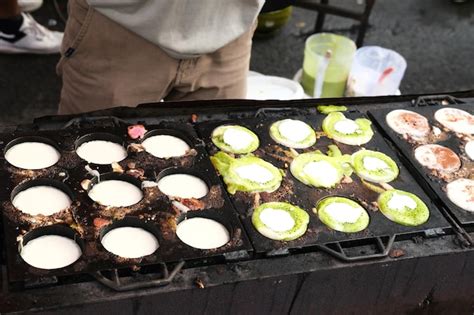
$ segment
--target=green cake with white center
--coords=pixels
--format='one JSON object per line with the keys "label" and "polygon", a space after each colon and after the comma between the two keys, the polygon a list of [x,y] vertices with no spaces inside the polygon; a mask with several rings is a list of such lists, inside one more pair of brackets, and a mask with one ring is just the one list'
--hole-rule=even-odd
{"label": "green cake with white center", "polygon": [[315,152],[299,154],[292,162],[290,166],[290,170],[293,176],[303,183],[309,186],[328,188],[331,188],[337,185],[342,179],[344,175],[344,169],[338,161],[337,159]]}
{"label": "green cake with white center", "polygon": [[309,216],[307,212],[300,208],[291,204],[284,202],[268,202],[270,203],[265,203],[254,209],[252,216],[252,222],[254,226],[261,234],[270,239],[282,241],[289,241],[294,240],[302,236],[306,232],[309,221]]}
{"label": "green cake with white center", "polygon": [[376,183],[387,183],[392,181],[398,177],[399,169],[395,161],[388,156],[380,152],[368,150],[360,150],[352,155],[352,163],[355,173],[361,178],[368,181]]}
{"label": "green cake with white center", "polygon": [[417,196],[411,193],[395,189],[393,190],[389,190],[379,195],[377,202],[380,210],[386,217],[392,221],[405,226],[417,226],[426,222],[429,218],[429,210],[425,203]]}
{"label": "green cake with white center", "polygon": [[223,152],[219,152],[211,157],[211,161],[216,169],[218,170],[227,186],[227,189],[230,194],[234,194],[238,191],[247,192],[273,192],[279,188],[282,180],[282,175],[279,169],[268,162],[254,156],[249,155],[238,158],[234,158]]}
{"label": "green cake with white center", "polygon": [[257,135],[250,130],[242,126],[236,125],[224,125],[216,128],[212,133],[212,141],[217,147],[223,151],[230,153],[239,154],[245,154],[250,153],[256,150],[259,146],[259,139]]}
{"label": "green cake with white center", "polygon": [[313,129],[306,123],[302,121],[298,120],[288,119],[283,119],[285,120],[280,120],[272,124],[270,128],[270,135],[273,140],[278,143],[287,147],[297,149],[302,149],[307,148],[315,144],[316,140],[316,135]]}
{"label": "green cake with white center", "polygon": [[342,197],[329,197],[322,200],[317,206],[317,214],[320,220],[327,226],[337,231],[349,233],[353,233],[362,231],[368,226],[370,219],[366,210],[356,202],[350,199]]}
{"label": "green cake with white center", "polygon": [[372,124],[370,120],[364,118],[360,118],[353,120],[346,118],[344,114],[340,112],[331,112],[323,121],[322,128],[328,137],[342,143],[350,145],[361,145],[369,142],[372,138],[374,134],[370,124]]}

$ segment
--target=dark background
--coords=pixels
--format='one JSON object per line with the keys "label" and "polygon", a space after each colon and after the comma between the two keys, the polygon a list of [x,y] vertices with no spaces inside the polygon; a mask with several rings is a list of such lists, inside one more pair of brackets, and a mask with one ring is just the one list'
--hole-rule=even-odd
{"label": "dark background", "polygon": [[[401,88],[402,94],[445,92],[474,89],[474,1],[456,5],[447,0],[421,0],[411,1],[377,0],[370,19],[370,25],[365,38],[365,45],[376,45],[397,50],[406,58],[408,66]],[[55,55],[49,56],[19,55],[0,55],[0,123],[14,124],[28,122],[36,117],[55,113],[60,91],[60,82],[55,73],[55,65],[59,57]],[[316,12],[295,8],[291,20],[275,37],[254,39],[251,64],[251,69],[262,73],[292,78],[302,64],[305,34],[314,27]],[[355,21],[327,15],[324,31],[339,33],[355,39],[357,30]],[[46,0],[42,8],[32,14],[44,25],[57,24],[51,28],[62,29],[63,25],[55,11],[52,1]],[[363,10],[363,6],[358,4],[358,0],[331,0],[332,4]]]}

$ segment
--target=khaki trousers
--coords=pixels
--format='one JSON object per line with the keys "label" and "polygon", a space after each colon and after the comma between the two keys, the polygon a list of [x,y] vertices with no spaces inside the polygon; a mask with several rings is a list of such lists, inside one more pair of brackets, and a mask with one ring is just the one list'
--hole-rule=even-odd
{"label": "khaki trousers", "polygon": [[85,0],[69,0],[69,17],[66,27],[61,51],[62,55],[57,67],[57,72],[63,82],[59,107],[59,114],[74,114],[118,106],[126,106],[133,107],[141,103],[158,102],[162,99],[178,101],[205,99],[244,98],[246,94],[246,77],[250,61],[251,43],[254,27],[239,38],[215,52],[192,59],[175,59],[166,54],[162,49],[119,25],[88,6]]}

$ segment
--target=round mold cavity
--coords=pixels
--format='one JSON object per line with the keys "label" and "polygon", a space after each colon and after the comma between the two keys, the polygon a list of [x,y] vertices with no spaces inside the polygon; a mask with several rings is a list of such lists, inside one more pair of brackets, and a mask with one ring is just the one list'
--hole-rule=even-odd
{"label": "round mold cavity", "polygon": [[77,261],[82,255],[84,248],[84,242],[75,231],[68,227],[63,225],[50,225],[52,226],[41,227],[28,232],[19,243],[18,248],[19,253],[25,263],[39,269],[57,269],[66,267]]}
{"label": "round mold cavity", "polygon": [[141,186],[141,181],[134,177],[126,174],[111,173],[100,174],[100,178],[95,177],[92,181],[88,193],[89,198],[98,203],[104,206],[121,207],[126,207],[134,205],[140,202],[144,196]]}
{"label": "round mold cavity", "polygon": [[[188,199],[191,198],[199,199],[205,197],[209,192],[209,187],[212,186],[208,178],[199,172],[194,170],[175,167],[171,167],[160,172],[157,178],[158,188],[162,192],[168,196]],[[193,187],[189,188],[194,185]]]}
{"label": "round mold cavity", "polygon": [[4,149],[4,156],[8,163],[18,168],[23,169],[36,170],[50,167],[56,164],[59,160],[61,156],[59,148],[57,144],[51,140],[47,138],[36,136],[29,136],[25,137],[19,137],[9,142]]}
{"label": "round mold cavity", "polygon": [[37,215],[39,214],[49,216],[68,208],[74,199],[74,195],[71,189],[63,182],[46,178],[29,180],[15,187],[11,194],[11,201],[15,208],[24,213],[31,215]]}
{"label": "round mold cavity", "polygon": [[[158,158],[168,159],[169,158],[176,158],[181,157],[185,155],[187,151],[193,148],[193,144],[189,137],[181,131],[170,129],[155,129],[150,131],[145,134],[143,140],[141,141],[142,145],[148,153]],[[183,142],[179,144],[182,148],[171,149],[166,147],[166,140],[164,139],[150,141],[153,139],[158,139],[156,138],[160,136],[173,137]],[[187,147],[184,151],[184,145],[187,145]],[[161,150],[161,148],[165,148],[165,150]],[[161,146],[157,148],[156,146]],[[146,144],[149,143],[149,146]]]}
{"label": "round mold cavity", "polygon": [[100,235],[101,244],[107,251],[117,256],[125,258],[138,258],[150,255],[156,252],[159,247],[158,237],[159,231],[157,227],[153,224],[144,222],[136,217],[126,217],[123,219],[115,222],[101,230]]}
{"label": "round mold cavity", "polygon": [[105,165],[124,160],[127,156],[127,152],[122,139],[115,135],[108,133],[93,133],[82,136],[76,141],[75,146],[76,154],[82,159],[90,163],[101,165]]}
{"label": "round mold cavity", "polygon": [[177,237],[186,245],[196,249],[206,250],[219,248],[227,244],[232,239],[233,231],[230,225],[223,222],[222,218],[215,214],[207,212],[197,214],[194,212],[188,212],[180,217],[177,222],[176,233]]}

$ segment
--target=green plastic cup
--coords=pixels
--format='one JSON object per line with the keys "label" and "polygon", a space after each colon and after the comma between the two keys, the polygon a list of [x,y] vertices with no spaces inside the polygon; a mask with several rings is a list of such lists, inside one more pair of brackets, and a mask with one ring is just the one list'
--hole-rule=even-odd
{"label": "green plastic cup", "polygon": [[[303,66],[302,85],[307,95],[324,98],[333,97],[343,97],[348,77],[356,50],[356,45],[352,40],[344,36],[328,33],[320,33],[310,36],[306,41],[305,46]],[[322,78],[322,83],[318,80]]]}
{"label": "green plastic cup", "polygon": [[272,11],[264,13],[260,13],[258,17],[258,25],[256,31],[256,33],[260,34],[264,34],[271,35],[282,28],[289,20],[291,16],[292,12],[292,5],[287,7],[276,11]]}

